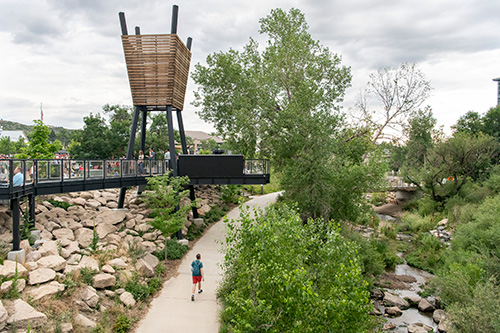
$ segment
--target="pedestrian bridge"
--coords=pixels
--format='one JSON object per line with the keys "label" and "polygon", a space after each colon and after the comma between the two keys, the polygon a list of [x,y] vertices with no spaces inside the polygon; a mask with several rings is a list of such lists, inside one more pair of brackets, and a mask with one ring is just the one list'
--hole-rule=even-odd
{"label": "pedestrian bridge", "polygon": [[[101,189],[127,187],[147,184],[147,178],[154,176],[167,174],[171,169],[167,160],[144,160],[142,166],[137,159],[129,160],[125,159],[115,160],[71,160],[65,159],[43,160],[28,160],[10,159],[8,160],[0,160],[0,199],[4,200],[23,197],[29,195],[41,195]],[[242,155],[180,155],[178,161],[178,175],[190,177],[190,185],[203,184],[265,184],[270,182],[270,168],[268,160],[244,160]],[[17,168],[23,176],[22,181],[18,184],[12,181]]]}

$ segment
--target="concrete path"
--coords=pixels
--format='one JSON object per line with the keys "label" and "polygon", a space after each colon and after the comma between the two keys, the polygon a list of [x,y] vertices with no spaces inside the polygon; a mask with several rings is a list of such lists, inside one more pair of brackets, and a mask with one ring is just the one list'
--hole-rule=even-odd
{"label": "concrete path", "polygon": [[[218,263],[223,261],[223,256],[220,250],[220,241],[224,240],[225,228],[224,222],[220,221],[212,226],[185,256],[179,268],[177,276],[173,277],[165,283],[159,296],[153,300],[149,311],[136,330],[136,333],[168,332],[199,333],[217,333],[219,329],[219,314],[221,310],[215,295],[216,289],[222,277]],[[204,265],[205,280],[202,284],[203,293],[195,295],[195,302],[190,301],[192,284],[191,275],[191,264],[198,252],[202,255],[201,261]],[[274,201],[279,193],[274,193],[253,198],[245,204],[251,206],[265,207],[269,203]],[[239,208],[235,208],[227,214],[230,219],[235,219],[239,217]]]}

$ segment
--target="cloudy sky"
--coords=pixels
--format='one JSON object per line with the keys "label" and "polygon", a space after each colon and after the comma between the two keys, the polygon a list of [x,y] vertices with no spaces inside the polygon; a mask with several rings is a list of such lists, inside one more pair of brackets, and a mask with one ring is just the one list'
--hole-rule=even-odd
{"label": "cloudy sky", "polygon": [[[397,67],[403,62],[416,62],[433,86],[432,97],[425,103],[431,106],[439,124],[444,126],[446,131],[462,115],[471,110],[483,113],[497,103],[497,85],[491,79],[500,76],[500,1],[488,0],[348,0],[257,0],[249,1],[231,0],[104,0],[0,0],[0,118],[27,124],[40,117],[40,104],[43,103],[44,119],[47,124],[81,129],[85,115],[99,112],[105,103],[132,105],[120,36],[119,11],[125,12],[130,34],[139,25],[143,34],[170,33],[172,4],[179,5],[178,33],[182,40],[193,37],[193,56],[191,65],[204,61],[208,54],[229,49],[241,50],[251,36],[264,43],[258,32],[258,19],[269,14],[272,8],[298,8],[305,13],[312,37],[343,57],[343,64],[351,67],[353,76],[352,87],[347,91],[344,107],[346,111],[353,107],[355,99],[368,80],[369,74],[382,67]],[[190,79],[183,117],[186,129],[212,132],[212,126],[199,120],[192,105],[194,84]]]}

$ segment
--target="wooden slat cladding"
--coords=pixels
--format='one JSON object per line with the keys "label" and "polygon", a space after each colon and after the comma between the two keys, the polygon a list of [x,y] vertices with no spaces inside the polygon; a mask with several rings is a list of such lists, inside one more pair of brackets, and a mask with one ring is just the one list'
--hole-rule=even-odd
{"label": "wooden slat cladding", "polygon": [[176,34],[164,34],[160,35],[122,35],[122,41],[124,50],[132,96],[134,105],[144,105],[148,106],[163,105],[170,105],[180,110],[183,109],[185,95],[190,65],[191,53]]}

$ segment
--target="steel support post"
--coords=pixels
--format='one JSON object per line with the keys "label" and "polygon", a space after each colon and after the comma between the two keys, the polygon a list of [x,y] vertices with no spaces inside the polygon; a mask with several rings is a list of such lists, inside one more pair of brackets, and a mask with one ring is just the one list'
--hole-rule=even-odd
{"label": "steel support post", "polygon": [[[135,106],[134,111],[133,120],[131,125],[130,134],[127,153],[126,157],[129,161],[133,156],[135,142],[135,139],[140,110],[140,106]],[[118,208],[123,208],[124,204],[125,197],[126,191],[126,187],[122,187],[120,190],[118,205]],[[121,177],[123,177],[123,166],[121,169],[122,172]]]}
{"label": "steel support post", "polygon": [[19,198],[12,198],[11,201],[12,218],[13,222],[13,251],[18,251],[20,248],[20,215]]}
{"label": "steel support post", "polygon": [[30,223],[32,228],[35,228],[35,195],[33,194],[29,194],[28,196],[29,214]]}

